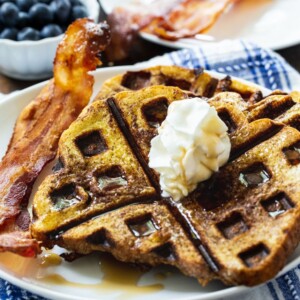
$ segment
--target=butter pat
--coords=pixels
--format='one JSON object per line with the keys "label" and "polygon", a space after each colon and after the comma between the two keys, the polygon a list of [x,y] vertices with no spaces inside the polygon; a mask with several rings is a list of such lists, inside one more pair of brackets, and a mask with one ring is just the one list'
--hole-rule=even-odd
{"label": "butter pat", "polygon": [[160,184],[162,191],[162,196],[166,197],[171,196],[176,202],[194,190],[199,182],[206,180],[223,165],[228,161],[231,147],[230,141],[227,132],[228,129],[226,125],[219,117],[214,107],[209,106],[207,102],[199,98],[192,98],[184,100],[172,102],[169,107],[166,119],[158,129],[158,135],[151,140],[151,147],[149,155],[149,166],[157,171],[160,175]]}

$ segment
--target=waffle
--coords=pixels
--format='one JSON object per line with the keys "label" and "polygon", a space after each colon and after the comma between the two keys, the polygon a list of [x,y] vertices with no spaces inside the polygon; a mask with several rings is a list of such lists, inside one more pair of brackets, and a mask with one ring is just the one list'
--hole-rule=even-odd
{"label": "waffle", "polygon": [[262,100],[262,94],[259,89],[245,84],[240,81],[232,79],[228,76],[221,80],[216,79],[202,69],[189,69],[177,66],[157,66],[137,71],[130,71],[107,80],[103,84],[99,93],[96,98],[96,100],[106,99],[113,96],[117,93],[123,91],[136,91],[142,88],[156,85],[173,86],[189,91],[198,96],[209,98],[221,92],[236,92],[240,94],[245,101],[252,104]]}
{"label": "waffle", "polygon": [[300,236],[300,188],[299,183],[300,167],[298,119],[299,111],[298,95],[294,94],[295,101],[288,95],[272,95],[252,105],[238,94],[229,92],[220,93],[208,101],[215,106],[220,116],[228,126],[232,149],[229,162],[207,181],[199,184],[197,189],[179,202],[175,202],[170,198],[161,198],[157,174],[147,166],[150,139],[157,133],[157,128],[166,115],[167,106],[173,101],[189,98],[191,93],[175,87],[154,86],[136,91],[121,92],[106,100],[96,101],[89,106],[62,136],[59,146],[59,160],[54,173],[45,179],[35,196],[33,206],[34,222],[31,228],[32,233],[44,246],[51,247],[56,244],[76,253],[87,254],[96,251],[108,251],[121,261],[153,265],[166,264],[175,266],[186,275],[196,277],[203,286],[213,279],[219,279],[226,284],[241,284],[252,286],[270,279],[284,266],[287,258],[297,246]]}

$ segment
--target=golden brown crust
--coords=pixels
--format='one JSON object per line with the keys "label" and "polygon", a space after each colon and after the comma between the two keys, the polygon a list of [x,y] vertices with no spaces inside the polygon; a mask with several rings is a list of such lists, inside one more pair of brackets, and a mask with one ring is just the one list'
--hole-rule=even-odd
{"label": "golden brown crust", "polygon": [[[139,200],[146,200],[155,198],[156,194],[147,177],[122,134],[110,112],[106,102],[95,102],[92,106],[88,106],[74,123],[62,135],[59,148],[59,156],[63,162],[64,168],[47,178],[36,194],[33,209],[37,219],[33,227],[33,233],[39,239],[46,240],[48,234],[60,227],[67,226],[79,217],[85,220],[111,209],[120,206]],[[53,196],[53,192],[71,184],[77,189],[71,192],[75,204],[73,205],[66,198],[65,205],[71,205],[66,209],[61,210],[59,206],[65,203],[57,203],[57,197]],[[79,141],[85,141],[86,144],[91,145],[98,143],[94,149],[95,153],[91,155],[84,151],[88,148]],[[120,178],[116,181],[111,186],[101,188],[109,178]]]}
{"label": "golden brown crust", "polygon": [[251,104],[252,104],[262,99],[261,92],[256,88],[232,79],[228,76],[221,80],[216,79],[200,68],[198,69],[189,69],[177,66],[156,66],[136,71],[132,71],[119,75],[105,81],[95,99],[95,101],[109,98],[122,91],[135,91],[147,87],[157,85],[172,86],[189,91],[195,95],[209,98],[221,92],[238,92],[247,103],[250,99]]}
{"label": "golden brown crust", "polygon": [[[199,184],[196,190],[178,203],[169,198],[161,198],[156,173],[147,166],[150,139],[156,134],[157,126],[164,118],[166,107],[172,102],[190,97],[191,93],[173,87],[153,86],[137,91],[124,91],[107,100],[100,99],[89,106],[64,134],[60,142],[60,156],[64,166],[61,170],[47,178],[39,189],[34,200],[35,222],[32,227],[32,234],[48,246],[57,244],[75,252],[86,254],[96,250],[109,252],[122,261],[155,265],[160,263],[174,265],[187,275],[196,277],[202,285],[217,278],[228,284],[256,285],[274,277],[284,265],[287,258],[297,246],[299,240],[300,200],[300,187],[298,182],[300,173],[300,136],[295,119],[300,110],[297,103],[290,96],[275,94],[255,102],[248,102],[238,94],[229,92],[219,93],[209,101],[229,127],[229,134],[232,144],[232,149],[229,162],[209,180]],[[103,177],[128,179],[132,175],[132,186],[128,180],[128,187],[118,184],[107,190],[101,185]],[[70,202],[68,207],[57,209],[57,202],[61,197]],[[117,166],[123,169],[128,168],[123,174],[103,172]],[[61,187],[74,183],[73,191],[63,194]],[[126,190],[131,200],[122,198]],[[101,138],[96,138],[93,132],[101,132]],[[143,188],[134,194],[140,183]],[[72,201],[79,196],[79,201],[72,205]],[[91,172],[99,167],[98,175]],[[109,193],[114,193],[115,197],[109,199]],[[93,202],[87,202],[88,194]],[[97,194],[100,185],[102,192]],[[95,187],[95,177],[98,181]]]}

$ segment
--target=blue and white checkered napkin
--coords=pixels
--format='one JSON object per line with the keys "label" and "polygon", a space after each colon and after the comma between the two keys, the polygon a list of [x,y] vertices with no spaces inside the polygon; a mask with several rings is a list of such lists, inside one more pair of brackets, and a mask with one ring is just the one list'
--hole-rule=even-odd
{"label": "blue and white checkered napkin", "polygon": [[[251,43],[244,41],[237,41],[228,40],[217,43],[205,44],[198,48],[182,50],[151,59],[146,65],[164,64],[167,65],[174,64],[192,68],[202,67],[207,70],[211,70],[242,78],[273,90],[280,89],[288,92],[292,90],[300,90],[300,76],[282,57],[270,50],[259,47]],[[243,295],[243,300],[255,300],[260,299],[269,300],[300,300],[300,265],[294,269],[266,284],[256,288],[251,289],[248,294]],[[44,299],[19,288],[5,281],[0,279],[0,300],[19,300]],[[241,296],[232,297],[231,295],[230,300],[236,300],[241,299]],[[140,65],[145,67],[145,64]]]}

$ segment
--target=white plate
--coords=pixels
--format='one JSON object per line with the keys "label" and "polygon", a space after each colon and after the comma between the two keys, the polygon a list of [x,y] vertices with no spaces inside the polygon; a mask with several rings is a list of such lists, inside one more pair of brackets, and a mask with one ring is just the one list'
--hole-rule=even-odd
{"label": "white plate", "polygon": [[[240,0],[240,2],[221,16],[214,26],[206,33],[217,41],[225,39],[246,39],[254,42],[262,46],[274,49],[280,49],[294,45],[300,42],[300,35],[298,31],[300,24],[299,12],[300,10],[300,0]],[[196,44],[189,39],[184,39],[174,42],[161,39],[154,35],[150,34],[142,33],[142,37],[155,43],[174,48],[188,48],[195,47]],[[121,2],[117,0],[100,0],[103,10],[107,13],[111,12],[115,6],[123,6],[135,0],[122,0]],[[204,40],[198,43],[205,43]]]}
{"label": "white plate", "polygon": [[[216,299],[222,297],[226,297],[249,291],[247,287],[227,287],[217,282],[211,283],[205,288],[201,287],[195,279],[184,276],[178,271],[166,267],[156,268],[145,274],[139,274],[128,269],[128,266],[110,260],[107,262],[104,257],[100,258],[101,265],[99,268],[99,258],[96,254],[82,258],[72,263],[63,262],[59,267],[42,268],[36,259],[25,259],[9,253],[1,253],[0,258],[0,276],[16,285],[47,298],[58,300],[77,300],[100,299],[105,300],[128,299],[141,299],[145,300],[162,299],[179,299],[183,300],[202,299]],[[4,155],[13,129],[14,123],[24,106],[28,104],[39,92],[46,83],[44,82],[7,97],[0,102],[0,130],[1,134],[0,157]],[[128,70],[135,70],[139,68],[126,66],[96,70],[95,74],[96,81],[94,89],[94,97],[104,80]],[[300,249],[298,249],[290,260],[289,264],[284,268],[284,272],[294,267],[300,263]],[[34,187],[32,195],[44,176],[51,171],[49,164],[39,177]],[[222,74],[210,72],[214,77],[223,78]],[[262,89],[265,94],[270,91]],[[56,252],[61,251],[56,248]],[[62,276],[65,280],[58,276]]]}

